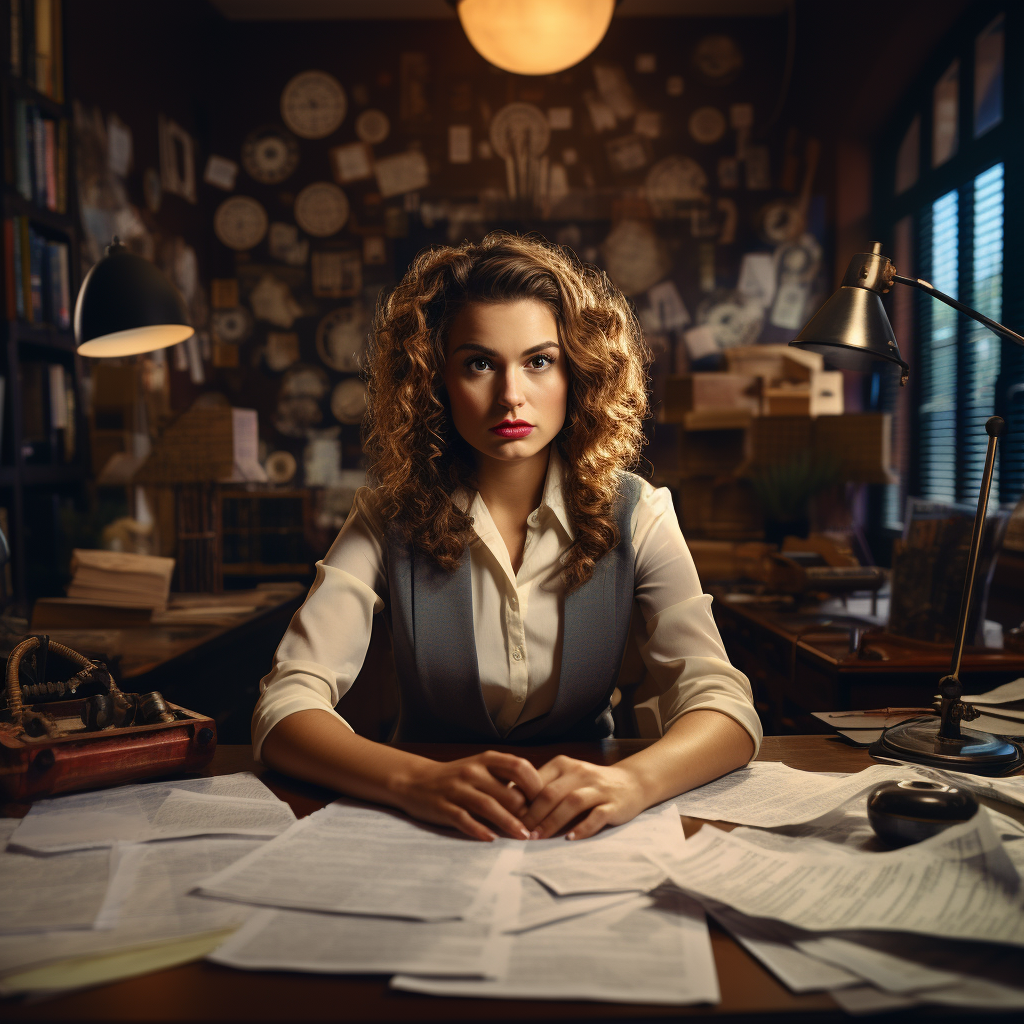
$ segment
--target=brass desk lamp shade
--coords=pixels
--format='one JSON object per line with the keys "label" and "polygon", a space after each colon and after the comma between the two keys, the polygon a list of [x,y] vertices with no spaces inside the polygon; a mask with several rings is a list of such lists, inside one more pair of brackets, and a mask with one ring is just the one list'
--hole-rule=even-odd
{"label": "brass desk lamp shade", "polygon": [[144,353],[179,343],[193,334],[182,297],[159,269],[150,262],[129,252],[115,237],[101,260],[92,267],[82,284],[75,307],[74,330],[79,353],[90,357],[110,357]]}
{"label": "brass desk lamp shade", "polygon": [[[914,762],[933,767],[984,775],[1003,775],[1024,765],[1024,749],[1016,742],[984,732],[961,728],[961,724],[979,717],[979,711],[961,701],[962,686],[958,678],[979,551],[994,466],[997,440],[1006,427],[1001,417],[993,416],[986,422],[988,444],[949,676],[942,677],[936,699],[940,715],[916,717],[885,731],[869,750],[875,756]],[[900,370],[901,387],[908,379],[909,367],[902,357],[880,298],[896,283],[917,287],[981,323],[999,335],[1024,346],[1024,337],[937,290],[926,281],[898,276],[892,263],[881,254],[881,243],[873,243],[872,252],[853,256],[839,290],[820,309],[790,345],[820,353],[841,369],[865,370],[880,361]]]}

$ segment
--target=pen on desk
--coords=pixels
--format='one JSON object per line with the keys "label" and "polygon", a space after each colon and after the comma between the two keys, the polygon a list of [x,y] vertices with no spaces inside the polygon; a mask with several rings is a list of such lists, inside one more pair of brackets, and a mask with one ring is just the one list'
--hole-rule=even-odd
{"label": "pen on desk", "polygon": [[862,716],[875,716],[886,717],[891,715],[908,714],[929,714],[933,712],[934,708],[917,708],[913,707],[909,708],[884,708],[878,709],[850,711],[828,714],[829,719]]}

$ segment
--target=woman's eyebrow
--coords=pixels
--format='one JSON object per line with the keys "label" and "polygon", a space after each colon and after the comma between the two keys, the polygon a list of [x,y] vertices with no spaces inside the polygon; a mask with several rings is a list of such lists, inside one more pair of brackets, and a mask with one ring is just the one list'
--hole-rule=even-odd
{"label": "woman's eyebrow", "polygon": [[[476,343],[468,342],[457,346],[452,353],[465,350],[477,351],[490,356],[495,357],[499,355],[496,351]],[[548,341],[534,346],[522,353],[521,356],[528,356],[542,351],[549,348],[558,348],[558,343],[554,341]]]}

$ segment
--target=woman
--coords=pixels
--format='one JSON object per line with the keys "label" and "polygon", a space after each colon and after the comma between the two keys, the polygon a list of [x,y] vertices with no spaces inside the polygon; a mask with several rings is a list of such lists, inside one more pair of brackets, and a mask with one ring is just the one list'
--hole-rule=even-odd
{"label": "woman", "polygon": [[[637,460],[646,410],[645,344],[627,302],[602,273],[544,242],[496,233],[481,243],[423,252],[377,315],[368,363],[369,400],[365,444],[373,490],[364,488],[279,647],[253,717],[254,751],[265,763],[285,772],[490,841],[497,829],[519,838],[546,838],[575,822],[567,838],[584,838],[748,762],[762,737],[746,677],[729,665],[666,489],[657,489],[625,470]],[[610,710],[635,603],[641,612],[638,645],[657,688],[664,735],[650,747],[610,767],[558,756],[537,770],[525,759],[495,750],[443,764],[360,737],[333,710],[361,669],[376,612],[387,614],[402,695],[398,739],[515,744],[587,739],[610,735]]]}

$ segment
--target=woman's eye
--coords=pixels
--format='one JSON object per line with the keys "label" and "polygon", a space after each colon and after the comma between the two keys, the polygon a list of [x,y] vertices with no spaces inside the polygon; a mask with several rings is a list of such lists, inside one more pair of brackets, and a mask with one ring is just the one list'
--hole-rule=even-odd
{"label": "woman's eye", "polygon": [[481,372],[489,368],[490,364],[488,360],[481,357],[481,358],[472,359],[467,364],[470,369],[476,371]]}
{"label": "woman's eye", "polygon": [[547,355],[536,355],[531,360],[531,365],[536,369],[541,369],[548,365],[553,364],[554,360],[553,358]]}

